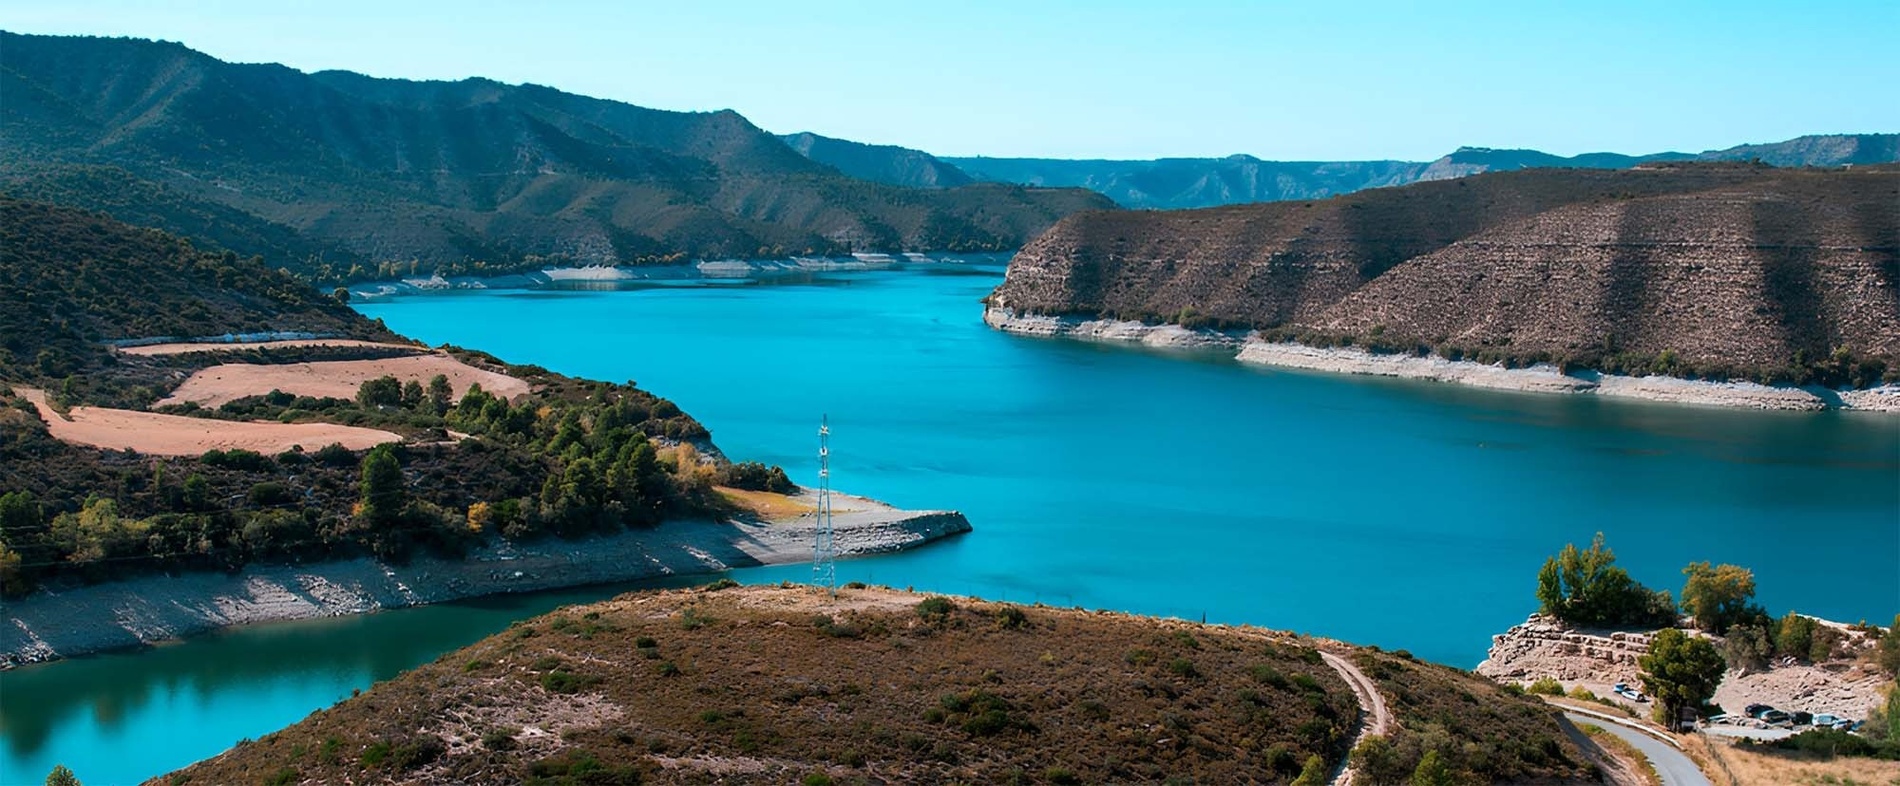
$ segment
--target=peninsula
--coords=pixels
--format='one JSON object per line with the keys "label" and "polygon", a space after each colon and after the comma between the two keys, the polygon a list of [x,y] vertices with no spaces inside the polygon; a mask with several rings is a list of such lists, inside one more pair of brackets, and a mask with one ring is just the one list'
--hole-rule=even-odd
{"label": "peninsula", "polygon": [[[0,353],[0,585],[7,598],[0,633],[0,665],[14,665],[160,641],[228,625],[362,612],[484,595],[695,573],[810,559],[815,502],[777,467],[725,459],[705,428],[671,403],[630,385],[585,381],[463,350],[417,346],[282,272],[89,212],[0,197],[0,271],[21,290],[0,303],[6,345]],[[955,511],[902,511],[869,499],[842,496],[835,504],[838,552],[846,556],[907,548],[971,529]]]}

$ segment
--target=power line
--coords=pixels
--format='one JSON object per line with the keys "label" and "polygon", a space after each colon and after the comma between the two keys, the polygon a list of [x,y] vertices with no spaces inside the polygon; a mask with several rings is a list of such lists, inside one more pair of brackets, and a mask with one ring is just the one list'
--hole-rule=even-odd
{"label": "power line", "polygon": [[819,459],[819,494],[813,558],[813,581],[835,597],[836,591],[836,558],[835,535],[833,528],[831,497],[829,478],[829,433],[828,416],[821,416]]}

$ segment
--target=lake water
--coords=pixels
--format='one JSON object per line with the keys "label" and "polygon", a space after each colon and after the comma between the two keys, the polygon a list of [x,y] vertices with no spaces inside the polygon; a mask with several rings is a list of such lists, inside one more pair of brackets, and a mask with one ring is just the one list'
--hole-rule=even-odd
{"label": "lake water", "polygon": [[[462,292],[361,303],[360,310],[415,338],[470,347],[577,376],[636,381],[699,417],[730,456],[782,464],[801,482],[814,479],[817,420],[830,415],[836,487],[906,506],[956,508],[968,514],[976,532],[920,551],[840,563],[839,578],[946,592],[1286,628],[1396,649],[1463,667],[1475,666],[1495,634],[1533,611],[1534,574],[1546,555],[1601,530],[1638,580],[1679,592],[1683,564],[1702,559],[1753,567],[1763,604],[1840,619],[1889,621],[1900,608],[1900,418],[1856,413],[1760,413],[1477,390],[1448,385],[1255,369],[1216,357],[1010,336],[984,327],[978,300],[1000,281],[1001,268],[953,265],[751,284],[596,291]],[[54,760],[74,765],[89,784],[154,774],[291,723],[313,709],[553,605],[611,594],[587,590],[229,633],[137,654],[85,659],[0,676],[0,783],[41,778]],[[738,570],[743,582],[808,578],[808,567]]]}

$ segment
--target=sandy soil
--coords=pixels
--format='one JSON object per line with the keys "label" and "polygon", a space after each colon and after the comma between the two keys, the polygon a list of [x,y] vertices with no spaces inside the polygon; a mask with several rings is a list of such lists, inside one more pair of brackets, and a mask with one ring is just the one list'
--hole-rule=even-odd
{"label": "sandy soil", "polygon": [[[253,565],[238,573],[202,572],[150,576],[89,586],[44,590],[6,605],[0,617],[0,666],[48,660],[168,640],[233,625],[361,613],[480,596],[679,575],[712,573],[738,567],[804,562],[811,559],[815,520],[807,515],[787,519],[731,522],[681,521],[579,541],[552,539],[524,544],[496,542],[455,561],[422,556],[400,566],[364,558],[307,565]],[[945,511],[904,511],[864,498],[836,494],[838,506],[833,520],[839,554],[845,557],[902,550],[970,530],[962,514]]]}
{"label": "sandy soil", "polygon": [[174,343],[124,347],[118,350],[125,354],[148,356],[158,356],[213,351],[246,351],[260,349],[308,347],[369,347],[419,350],[424,348],[415,345],[347,339],[295,339],[261,342]]}
{"label": "sandy soil", "polygon": [[323,423],[287,424],[265,421],[253,422],[227,421],[85,406],[71,408],[69,420],[51,408],[43,391],[17,387],[16,391],[33,402],[55,438],[72,443],[113,450],[128,449],[151,455],[198,455],[214,449],[242,448],[273,456],[300,444],[309,450],[337,443],[354,451],[402,439],[398,434],[380,430]]}
{"label": "sandy soil", "polygon": [[353,398],[364,382],[388,375],[425,384],[437,374],[447,376],[458,398],[475,382],[491,393],[510,398],[529,393],[529,384],[524,380],[470,366],[448,355],[430,354],[380,359],[262,365],[256,364],[224,364],[195,372],[167,398],[156,403],[160,406],[193,402],[209,407],[247,396],[266,394],[273,390],[314,397]]}

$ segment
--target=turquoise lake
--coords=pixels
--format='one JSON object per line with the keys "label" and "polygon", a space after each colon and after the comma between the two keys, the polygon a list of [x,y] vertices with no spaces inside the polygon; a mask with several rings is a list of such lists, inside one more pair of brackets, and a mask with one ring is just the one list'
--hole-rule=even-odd
{"label": "turquoise lake", "polygon": [[[1639,581],[1679,592],[1684,564],[1703,559],[1752,567],[1764,606],[1839,619],[1889,621],[1900,608],[1900,417],[1854,413],[1762,413],[1469,389],[1448,385],[1258,369],[1213,356],[1010,336],[983,326],[979,299],[1001,280],[1000,266],[945,265],[754,283],[583,291],[469,291],[360,302],[361,311],[428,343],[453,343],[577,376],[635,381],[700,418],[728,456],[782,464],[799,482],[814,480],[817,421],[830,416],[835,487],[907,507],[963,510],[976,532],[919,551],[840,563],[839,580],[1290,629],[1396,649],[1467,668],[1481,660],[1491,637],[1532,612],[1535,571],[1547,554],[1601,532]],[[39,781],[54,761],[68,762],[89,785],[146,778],[283,726],[358,689],[504,627],[509,619],[622,591],[625,587],[582,590],[235,631],[144,652],[82,659],[0,675],[0,784]],[[804,580],[806,566],[737,570],[742,581]]]}

